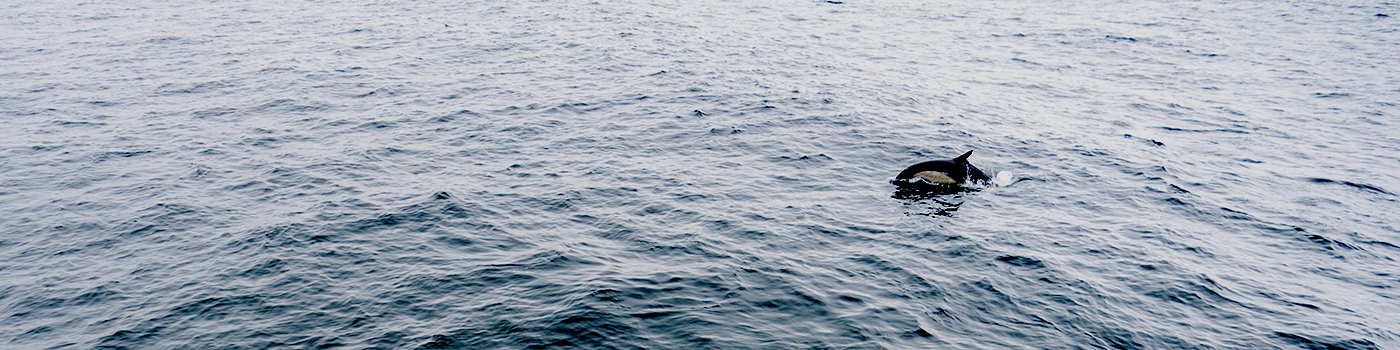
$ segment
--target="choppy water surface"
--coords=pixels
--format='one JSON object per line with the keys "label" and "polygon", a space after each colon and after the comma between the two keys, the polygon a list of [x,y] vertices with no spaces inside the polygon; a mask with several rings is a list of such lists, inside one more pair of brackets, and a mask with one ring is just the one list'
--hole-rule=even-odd
{"label": "choppy water surface", "polygon": [[[0,25],[0,207],[0,340],[7,349],[364,348],[670,348],[1383,349],[1400,347],[1399,134],[1400,4],[1372,2],[1245,1],[1241,2],[849,1],[343,2],[20,2],[5,4]],[[898,192],[888,180],[909,164],[967,152],[981,169],[1002,175],[997,185],[961,194],[922,196]]]}

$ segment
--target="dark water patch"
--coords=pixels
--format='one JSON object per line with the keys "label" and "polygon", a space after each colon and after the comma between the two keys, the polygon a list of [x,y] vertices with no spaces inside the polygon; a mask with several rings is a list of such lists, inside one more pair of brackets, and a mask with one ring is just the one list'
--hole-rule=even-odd
{"label": "dark water patch", "polygon": [[[318,232],[310,225],[296,223],[290,224],[275,225],[253,229],[245,233],[238,235],[239,239],[230,240],[226,245],[228,253],[238,253],[245,254],[290,248],[306,247],[312,244],[329,241],[333,241],[336,236],[322,232]],[[254,249],[254,252],[248,252],[244,249]]]}
{"label": "dark water patch", "polygon": [[247,112],[257,114],[280,113],[309,113],[329,110],[334,107],[325,103],[310,101],[302,101],[291,99],[278,99],[256,106],[247,108]]}
{"label": "dark water patch", "polygon": [[877,280],[890,286],[899,291],[898,298],[933,298],[942,295],[942,289],[936,286],[923,277],[891,261],[885,260],[873,255],[850,258],[852,262],[865,266],[878,276]]}
{"label": "dark water patch", "polygon": [[475,119],[484,117],[480,114],[469,110],[461,110],[456,112],[431,119],[430,122],[443,123],[449,123],[463,119]]}
{"label": "dark water patch", "polygon": [[357,131],[374,131],[377,129],[382,129],[391,128],[397,126],[397,123],[393,122],[385,121],[375,121],[362,124],[351,129]]}
{"label": "dark water patch", "polygon": [[1159,128],[1170,131],[1190,132],[1197,133],[1221,132],[1228,133],[1249,134],[1252,132],[1246,130],[1224,129],[1190,129],[1171,127],[1166,127],[1164,126]]}
{"label": "dark water patch", "polygon": [[282,140],[275,137],[259,137],[255,138],[249,137],[251,138],[244,138],[240,140],[240,144],[255,147],[260,147],[274,149],[279,147]]}
{"label": "dark water patch", "polygon": [[[579,191],[564,191],[550,195],[524,196],[519,199],[522,206],[535,210],[551,213],[576,213],[586,208],[590,205],[598,203]],[[586,215],[573,217],[576,222],[595,223],[598,218]],[[521,172],[516,175],[523,178],[535,175],[529,173]],[[550,177],[554,173],[546,173],[545,176]],[[544,166],[531,166],[538,169]],[[521,166],[516,169],[528,168],[525,166]]]}
{"label": "dark water patch", "polygon": [[99,162],[116,159],[125,158],[129,158],[147,154],[154,153],[154,151],[146,150],[142,150],[140,151],[114,151],[99,153],[93,157],[95,162]]}
{"label": "dark water patch", "polygon": [[1176,110],[1181,109],[1191,110],[1189,108],[1172,103],[1169,103],[1164,106],[1158,104],[1140,103],[1129,103],[1128,106],[1133,108],[1138,109],[1156,112],[1167,115],[1174,116],[1183,116],[1183,112]]}
{"label": "dark water patch", "polygon": [[1045,266],[1043,262],[1037,259],[1018,256],[1002,256],[997,258],[997,260],[1014,266],[1033,268],[1044,268]]}
{"label": "dark water patch", "polygon": [[388,159],[394,157],[402,157],[414,160],[423,159],[432,154],[432,152],[422,150],[398,148],[396,147],[384,147],[380,148],[373,148],[365,150],[364,154],[376,160],[383,159]]}
{"label": "dark water patch", "polygon": [[185,83],[166,83],[156,88],[156,93],[162,95],[198,94],[211,92],[231,88],[235,86],[221,81],[211,81],[209,82]]}
{"label": "dark water patch", "polygon": [[1359,241],[1358,243],[1378,246],[1393,249],[1400,250],[1400,245],[1398,245],[1383,241]]}
{"label": "dark water patch", "polygon": [[1298,306],[1310,309],[1316,310],[1320,310],[1321,309],[1317,306],[1313,305],[1304,303],[1290,302],[1291,305]]}
{"label": "dark water patch", "polygon": [[797,162],[820,163],[820,162],[833,160],[832,158],[823,154],[818,154],[814,155],[803,155],[795,157],[789,156],[779,156],[772,158],[773,161],[778,162]]}
{"label": "dark water patch", "polygon": [[95,349],[130,349],[139,346],[153,346],[153,339],[161,335],[162,328],[152,328],[154,329],[134,330],[120,330],[99,339]]}
{"label": "dark water patch", "polygon": [[[487,306],[505,317],[495,321],[486,320],[471,322],[477,326],[466,325],[459,330],[431,337],[430,344],[452,348],[510,347],[515,348],[577,347],[582,348],[616,348],[620,346],[663,347],[667,344],[706,344],[713,341],[708,338],[694,334],[720,325],[696,317],[723,297],[730,288],[712,289],[718,284],[727,284],[717,279],[698,279],[658,276],[658,278],[602,281],[615,287],[580,292],[586,293],[594,300],[544,318],[521,318],[516,316],[520,310],[502,306]],[[700,301],[693,297],[706,295],[714,301]],[[722,338],[731,334],[717,334]],[[640,334],[651,334],[645,338]]]}
{"label": "dark water patch", "polygon": [[101,122],[78,121],[73,121],[55,120],[51,124],[62,126],[75,126],[73,127],[82,126],[104,126],[108,124]]}
{"label": "dark water patch", "polygon": [[1296,334],[1281,332],[1275,332],[1273,335],[1287,341],[1287,342],[1306,349],[1345,350],[1377,350],[1382,349],[1369,340],[1361,339],[1339,340],[1329,341],[1316,340],[1306,336]]}
{"label": "dark water patch", "polygon": [[775,296],[771,299],[762,299],[752,301],[752,305],[761,308],[770,308],[781,309],[777,312],[792,312],[811,317],[823,317],[827,316],[829,312],[822,307],[826,304],[818,299],[812,297],[799,291],[792,291],[789,295]]}
{"label": "dark water patch", "polygon": [[255,295],[234,295],[215,297],[207,297],[197,300],[187,301],[169,310],[166,317],[187,320],[214,321],[226,320],[236,315],[251,312],[253,316],[262,311],[271,311],[265,308],[270,305],[268,297]]}
{"label": "dark water patch", "polygon": [[[352,190],[327,178],[311,175],[315,174],[326,174],[325,169],[344,169],[339,165],[331,164],[302,167],[278,167],[256,174],[249,178],[241,179],[232,179],[228,182],[232,184],[221,189],[237,193],[264,201],[274,201],[280,199],[293,198],[310,195],[326,195],[344,193]],[[339,171],[333,174],[343,176],[353,176],[350,171]]]}
{"label": "dark water patch", "polygon": [[1219,208],[1226,214],[1221,215],[1225,218],[1237,220],[1255,220],[1249,214],[1244,212],[1224,207]]}
{"label": "dark water patch", "polygon": [[365,98],[373,96],[392,96],[396,92],[383,88],[378,89],[360,94],[351,94],[350,97],[353,98]]}
{"label": "dark water patch", "polygon": [[[626,224],[604,218],[600,219],[587,216],[578,216],[583,223],[587,223],[596,229],[593,235],[598,235],[599,238],[610,239],[610,241],[631,242],[636,242],[636,244],[645,244],[645,240],[639,236],[640,232],[634,230],[633,225]],[[594,218],[594,220],[589,220],[589,218]]]}
{"label": "dark water patch", "polygon": [[171,37],[156,37],[147,39],[143,42],[150,44],[155,43],[159,44],[166,43],[175,43],[179,44],[190,43],[197,43],[198,41],[191,40],[181,37],[169,36]]}
{"label": "dark water patch", "polygon": [[1333,240],[1317,234],[1305,234],[1301,236],[1308,241],[1315,243],[1323,248],[1327,250],[1334,250],[1337,248],[1352,250],[1358,250],[1359,248],[1344,242]]}
{"label": "dark water patch", "polygon": [[1314,93],[1315,96],[1319,98],[1342,98],[1349,97],[1352,95],[1348,93],[1322,93]]}
{"label": "dark water patch", "polygon": [[[337,215],[324,217],[331,222],[322,228],[312,229],[297,240],[298,244],[309,244],[321,241],[363,249],[376,249],[406,253],[415,252],[424,262],[444,263],[437,260],[443,252],[451,252],[481,254],[520,251],[533,246],[517,238],[499,223],[505,217],[475,202],[460,198],[471,198],[473,194],[453,195],[443,191],[423,197],[421,202],[381,212],[371,217]],[[351,202],[352,207],[362,207]],[[327,209],[338,208],[327,205]]]}
{"label": "dark water patch", "polygon": [[202,119],[207,118],[219,117],[239,112],[239,110],[235,108],[221,107],[214,108],[194,111],[190,112],[193,117]]}
{"label": "dark water patch", "polygon": [[1341,181],[1322,178],[1312,178],[1308,180],[1317,183],[1334,183],[1348,186],[1365,191],[1376,193],[1394,195],[1378,187],[1366,184],[1347,181]]}
{"label": "dark water patch", "polygon": [[672,274],[656,274],[651,276],[625,279],[611,279],[600,281],[605,287],[589,294],[601,302],[612,303],[626,310],[643,310],[654,313],[664,313],[675,314],[704,311],[715,307],[747,289],[731,278],[712,275],[698,275],[683,277]]}
{"label": "dark water patch", "polygon": [[602,111],[608,108],[608,104],[604,103],[596,104],[577,102],[578,103],[561,104],[546,110],[545,113],[565,113],[575,115],[588,115]]}
{"label": "dark water patch", "polygon": [[287,271],[286,263],[279,259],[270,259],[265,262],[254,267],[246,270],[238,274],[239,277],[252,278],[258,278],[270,275],[279,274]]}
{"label": "dark water patch", "polygon": [[419,274],[404,276],[394,283],[391,290],[377,297],[400,307],[414,307],[422,310],[403,310],[413,314],[430,315],[433,301],[455,293],[466,295],[485,293],[499,293],[518,290],[526,287],[545,288],[550,290],[536,290],[531,293],[554,293],[560,287],[541,280],[532,273],[517,266],[482,266],[464,274]]}
{"label": "dark water patch", "polygon": [[[328,347],[341,343],[335,338],[298,336],[292,334],[309,330],[311,326],[338,323],[324,313],[309,311],[301,306],[272,297],[256,295],[233,295],[204,298],[185,302],[153,318],[125,327],[97,340],[97,348],[162,347],[191,341],[221,343],[237,348],[260,347]],[[256,320],[281,320],[275,327],[260,325]],[[217,326],[231,322],[241,324],[237,329]],[[193,332],[200,326],[207,327],[204,332],[197,334]]]}
{"label": "dark water patch", "polygon": [[710,134],[723,135],[739,134],[746,131],[738,126],[729,126],[727,127],[711,128],[709,131]]}
{"label": "dark water patch", "polygon": [[29,149],[32,153],[29,154],[36,154],[42,152],[53,152],[68,148],[68,146],[64,145],[36,145],[34,146],[30,146]]}
{"label": "dark water patch", "polygon": [[121,236],[136,236],[134,237],[144,236],[164,232],[165,230],[157,227],[156,225],[144,225],[132,230],[128,230],[121,234]]}
{"label": "dark water patch", "polygon": [[1162,142],[1152,139],[1143,138],[1139,137],[1135,137],[1130,134],[1124,134],[1125,138],[1142,140],[1147,143],[1156,146],[1164,146],[1166,145]]}
{"label": "dark water patch", "polygon": [[459,349],[512,348],[535,349],[559,348],[609,349],[622,348],[647,348],[657,346],[638,336],[640,332],[627,322],[632,317],[596,310],[567,310],[541,320],[501,321],[470,328],[465,328],[445,334],[435,334],[419,347],[419,349]]}
{"label": "dark water patch", "polygon": [[[781,126],[793,127],[798,126],[825,126],[848,127],[852,126],[853,116],[837,114],[839,115],[822,115],[800,116],[781,120]],[[923,157],[923,154],[915,154]]]}
{"label": "dark water patch", "polygon": [[714,259],[732,259],[735,257],[729,254],[722,249],[703,242],[685,242],[687,243],[676,245],[663,245],[657,244],[653,245],[645,251],[650,254],[655,254],[659,256],[670,256],[676,259],[689,260]]}
{"label": "dark water patch", "polygon": [[188,230],[189,227],[195,227],[207,225],[212,218],[200,208],[195,206],[176,203],[156,203],[151,206],[137,211],[138,219],[122,222],[116,226],[116,230],[123,232],[119,236],[145,236],[156,233],[168,231],[182,232]]}
{"label": "dark water patch", "polygon": [[1201,277],[1194,281],[1178,281],[1167,284],[1146,284],[1133,287],[1142,291],[1144,295],[1165,301],[1184,305],[1199,310],[1212,312],[1222,317],[1238,317],[1227,311],[1242,304],[1227,297],[1219,291],[1224,289],[1208,277]]}
{"label": "dark water patch", "polygon": [[199,179],[209,175],[213,172],[212,168],[204,165],[194,165],[185,175],[180,177],[180,179]]}
{"label": "dark water patch", "polygon": [[555,251],[547,251],[535,254],[517,263],[524,268],[533,271],[542,271],[563,270],[587,268],[591,265],[596,266],[601,264],[590,259],[586,259],[576,255],[563,253]]}
{"label": "dark water patch", "polygon": [[5,317],[22,320],[25,318],[39,316],[34,319],[41,319],[45,316],[70,312],[79,308],[101,307],[119,304],[136,296],[124,292],[122,286],[114,282],[110,282],[88,288],[76,288],[72,285],[62,286],[50,286],[48,293],[43,297],[29,296],[22,299],[14,300],[13,313]]}

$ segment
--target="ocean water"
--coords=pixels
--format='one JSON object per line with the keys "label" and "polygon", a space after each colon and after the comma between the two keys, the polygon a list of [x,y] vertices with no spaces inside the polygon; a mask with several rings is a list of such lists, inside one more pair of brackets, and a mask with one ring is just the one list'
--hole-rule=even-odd
{"label": "ocean water", "polygon": [[[0,287],[0,349],[1400,349],[1400,107],[1400,3],[1361,1],[715,1],[222,1],[55,1],[0,4]],[[998,178],[994,184],[943,194],[903,191],[889,181],[907,165],[970,151],[972,163]]]}

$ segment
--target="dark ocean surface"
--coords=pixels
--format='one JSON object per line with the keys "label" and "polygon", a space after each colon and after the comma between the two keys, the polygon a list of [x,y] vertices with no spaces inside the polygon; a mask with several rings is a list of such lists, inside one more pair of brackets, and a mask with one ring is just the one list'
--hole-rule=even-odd
{"label": "dark ocean surface", "polygon": [[[1295,1],[625,1],[56,1],[0,3],[0,329],[2,349],[1400,349],[1400,3]],[[902,191],[889,181],[907,165],[968,152],[996,183],[946,195]]]}

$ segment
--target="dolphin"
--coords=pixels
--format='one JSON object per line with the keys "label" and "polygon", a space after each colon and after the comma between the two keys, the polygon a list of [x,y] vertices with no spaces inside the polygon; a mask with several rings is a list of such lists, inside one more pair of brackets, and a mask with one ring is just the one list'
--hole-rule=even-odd
{"label": "dolphin", "polygon": [[973,151],[968,152],[951,160],[938,160],[919,163],[909,167],[896,176],[896,180],[916,181],[922,179],[931,184],[954,185],[972,182],[986,182],[991,179],[980,170],[967,161]]}

